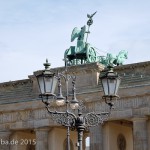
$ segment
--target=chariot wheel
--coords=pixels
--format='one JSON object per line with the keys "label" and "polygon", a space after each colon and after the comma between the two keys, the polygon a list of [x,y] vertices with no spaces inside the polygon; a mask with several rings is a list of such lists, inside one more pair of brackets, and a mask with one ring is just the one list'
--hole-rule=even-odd
{"label": "chariot wheel", "polygon": [[87,54],[86,52],[87,58],[87,62],[96,62],[96,57],[97,59],[96,54],[96,52],[93,47],[89,47],[87,50]]}

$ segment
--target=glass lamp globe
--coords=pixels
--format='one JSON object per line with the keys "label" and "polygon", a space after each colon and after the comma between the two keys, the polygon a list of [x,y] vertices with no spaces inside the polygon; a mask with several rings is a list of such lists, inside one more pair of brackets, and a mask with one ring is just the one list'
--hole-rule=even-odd
{"label": "glass lamp globe", "polygon": [[71,103],[70,105],[71,109],[72,109],[75,110],[73,109],[78,109],[79,105],[78,103]]}
{"label": "glass lamp globe", "polygon": [[63,106],[65,104],[65,100],[63,99],[57,99],[56,102],[57,106]]}
{"label": "glass lamp globe", "polygon": [[109,97],[107,98],[112,97],[118,97],[118,95],[117,95],[119,87],[121,80],[119,76],[113,72],[113,68],[111,67],[110,66],[109,70],[104,76],[100,77],[104,93],[104,96],[102,97]]}

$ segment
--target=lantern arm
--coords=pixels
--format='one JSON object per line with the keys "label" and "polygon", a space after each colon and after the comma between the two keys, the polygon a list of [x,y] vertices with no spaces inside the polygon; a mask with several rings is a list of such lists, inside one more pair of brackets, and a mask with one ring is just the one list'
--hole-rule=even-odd
{"label": "lantern arm", "polygon": [[112,97],[104,96],[103,95],[103,100],[104,98],[105,102],[109,107],[109,111],[110,113],[113,108],[114,110],[114,104],[113,99],[115,98],[116,99],[120,97],[117,95],[116,95]]}
{"label": "lantern arm", "polygon": [[108,120],[110,113],[111,112],[103,112],[99,113],[91,112],[92,113],[88,113],[83,117],[85,121],[85,125],[86,127],[97,126],[98,124],[102,124],[104,121]]}
{"label": "lantern arm", "polygon": [[[47,106],[51,106],[53,102],[52,101],[51,102],[49,98],[53,97],[54,98],[57,96],[55,94],[51,95],[45,95],[41,94],[40,93],[39,98],[41,98],[42,102]],[[46,99],[46,100],[45,101],[45,99]]]}
{"label": "lantern arm", "polygon": [[49,107],[47,105],[46,108],[48,112],[51,116],[53,120],[57,122],[57,123],[62,125],[65,126],[73,128],[75,127],[75,122],[77,118],[76,115],[68,111],[65,112],[51,111]]}

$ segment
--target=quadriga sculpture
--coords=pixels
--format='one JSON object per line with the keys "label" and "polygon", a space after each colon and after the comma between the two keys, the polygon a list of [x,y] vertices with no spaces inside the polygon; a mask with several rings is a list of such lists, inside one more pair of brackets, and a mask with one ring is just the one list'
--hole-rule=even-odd
{"label": "quadriga sculpture", "polygon": [[[74,65],[83,64],[87,63],[98,62],[102,64],[107,67],[107,66],[111,65],[112,66],[117,65],[122,65],[125,59],[127,59],[128,55],[128,52],[124,50],[120,51],[117,56],[110,53],[106,53],[108,54],[105,56],[97,56],[97,53],[94,47],[91,46],[91,44],[87,43],[88,35],[90,33],[89,29],[90,27],[93,23],[93,17],[96,13],[96,12],[90,15],[89,14],[87,15],[88,19],[87,23],[88,27],[88,29],[86,32],[86,25],[85,25],[79,29],[76,26],[73,30],[71,36],[71,42],[72,42],[76,39],[77,39],[77,43],[76,46],[70,46],[70,48],[65,51],[64,56],[65,60],[66,58],[68,59],[67,63],[69,63],[66,65]],[[85,34],[86,36],[86,41],[85,38]]]}

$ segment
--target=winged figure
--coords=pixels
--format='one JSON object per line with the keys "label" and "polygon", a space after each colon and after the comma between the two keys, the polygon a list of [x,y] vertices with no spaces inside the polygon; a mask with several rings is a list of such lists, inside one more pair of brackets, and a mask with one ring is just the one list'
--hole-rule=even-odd
{"label": "winged figure", "polygon": [[78,38],[78,40],[84,40],[84,35],[86,31],[86,26],[82,26],[84,27],[81,27],[81,29],[78,29],[76,26],[73,30],[71,36],[71,42],[73,42],[75,38]]}

